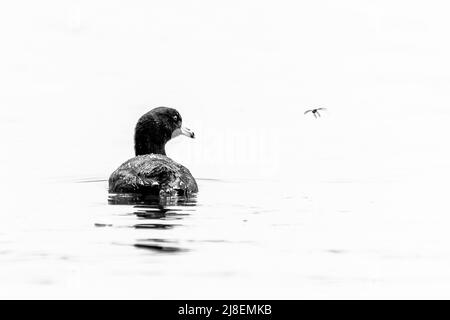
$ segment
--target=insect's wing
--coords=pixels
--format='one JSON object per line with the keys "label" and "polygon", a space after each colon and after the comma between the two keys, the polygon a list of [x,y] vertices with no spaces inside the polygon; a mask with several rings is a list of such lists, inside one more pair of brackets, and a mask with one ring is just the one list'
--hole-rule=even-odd
{"label": "insect's wing", "polygon": [[309,112],[312,112],[312,110],[308,110],[303,113],[306,114]]}
{"label": "insect's wing", "polygon": [[322,108],[317,108],[317,110],[326,110],[328,109],[324,108],[320,107]]}

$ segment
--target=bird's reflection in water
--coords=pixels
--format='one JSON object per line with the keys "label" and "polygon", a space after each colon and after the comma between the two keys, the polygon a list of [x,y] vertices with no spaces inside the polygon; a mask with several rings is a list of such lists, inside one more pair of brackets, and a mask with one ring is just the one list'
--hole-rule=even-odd
{"label": "bird's reflection in water", "polygon": [[[161,197],[138,194],[110,194],[107,202],[111,205],[120,205],[133,206],[133,213],[138,220],[146,220],[145,223],[135,223],[132,227],[136,229],[148,229],[150,237],[152,230],[169,230],[182,225],[182,220],[193,212],[197,203],[196,195],[190,196]],[[151,237],[147,239],[137,239],[134,247],[161,253],[175,253],[187,251],[189,249],[179,247],[177,240],[164,239]],[[173,223],[170,221],[177,221],[177,223]]]}

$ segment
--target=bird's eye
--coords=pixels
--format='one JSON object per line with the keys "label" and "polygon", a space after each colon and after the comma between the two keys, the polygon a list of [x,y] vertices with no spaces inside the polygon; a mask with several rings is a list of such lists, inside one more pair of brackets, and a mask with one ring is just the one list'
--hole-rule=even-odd
{"label": "bird's eye", "polygon": [[173,116],[174,121],[178,121],[178,116],[176,115]]}

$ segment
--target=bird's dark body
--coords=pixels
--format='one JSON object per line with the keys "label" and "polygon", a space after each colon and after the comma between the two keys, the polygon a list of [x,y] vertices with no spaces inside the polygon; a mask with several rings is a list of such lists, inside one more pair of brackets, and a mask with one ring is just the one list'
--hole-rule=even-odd
{"label": "bird's dark body", "polygon": [[127,161],[112,173],[109,179],[109,192],[114,193],[136,193],[162,196],[179,194],[183,195],[187,195],[198,192],[198,187],[194,178],[187,168],[175,162],[165,155],[165,145],[170,139],[179,135],[185,135],[194,139],[194,133],[188,129],[182,126],[182,120],[178,111],[172,108],[158,107],[146,113],[139,119],[135,129],[135,157]]}
{"label": "bird's dark body", "polygon": [[198,188],[195,180],[188,169],[172,160],[165,155],[155,154],[148,154],[134,157],[124,163],[112,173],[109,179],[109,191],[113,193],[138,193],[166,195],[177,194],[186,194],[198,192]]}

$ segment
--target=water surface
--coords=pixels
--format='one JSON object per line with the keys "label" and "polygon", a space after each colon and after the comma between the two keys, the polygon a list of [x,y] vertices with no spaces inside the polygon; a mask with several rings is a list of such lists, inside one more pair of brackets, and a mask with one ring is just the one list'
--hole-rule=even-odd
{"label": "water surface", "polygon": [[[200,193],[196,197],[161,199],[108,195],[106,180],[97,178],[85,178],[74,180],[42,183],[34,192],[11,199],[10,213],[0,228],[1,297],[82,298],[240,298],[385,297],[431,295],[423,290],[448,286],[447,267],[450,263],[450,251],[443,241],[449,240],[444,225],[439,226],[436,220],[447,221],[438,211],[426,218],[407,201],[414,190],[398,183],[335,181],[290,185],[268,180],[251,180],[231,181],[199,178]],[[435,232],[423,238],[420,232],[432,228]],[[427,205],[425,199],[415,204]],[[396,202],[391,199],[395,194]]]}

